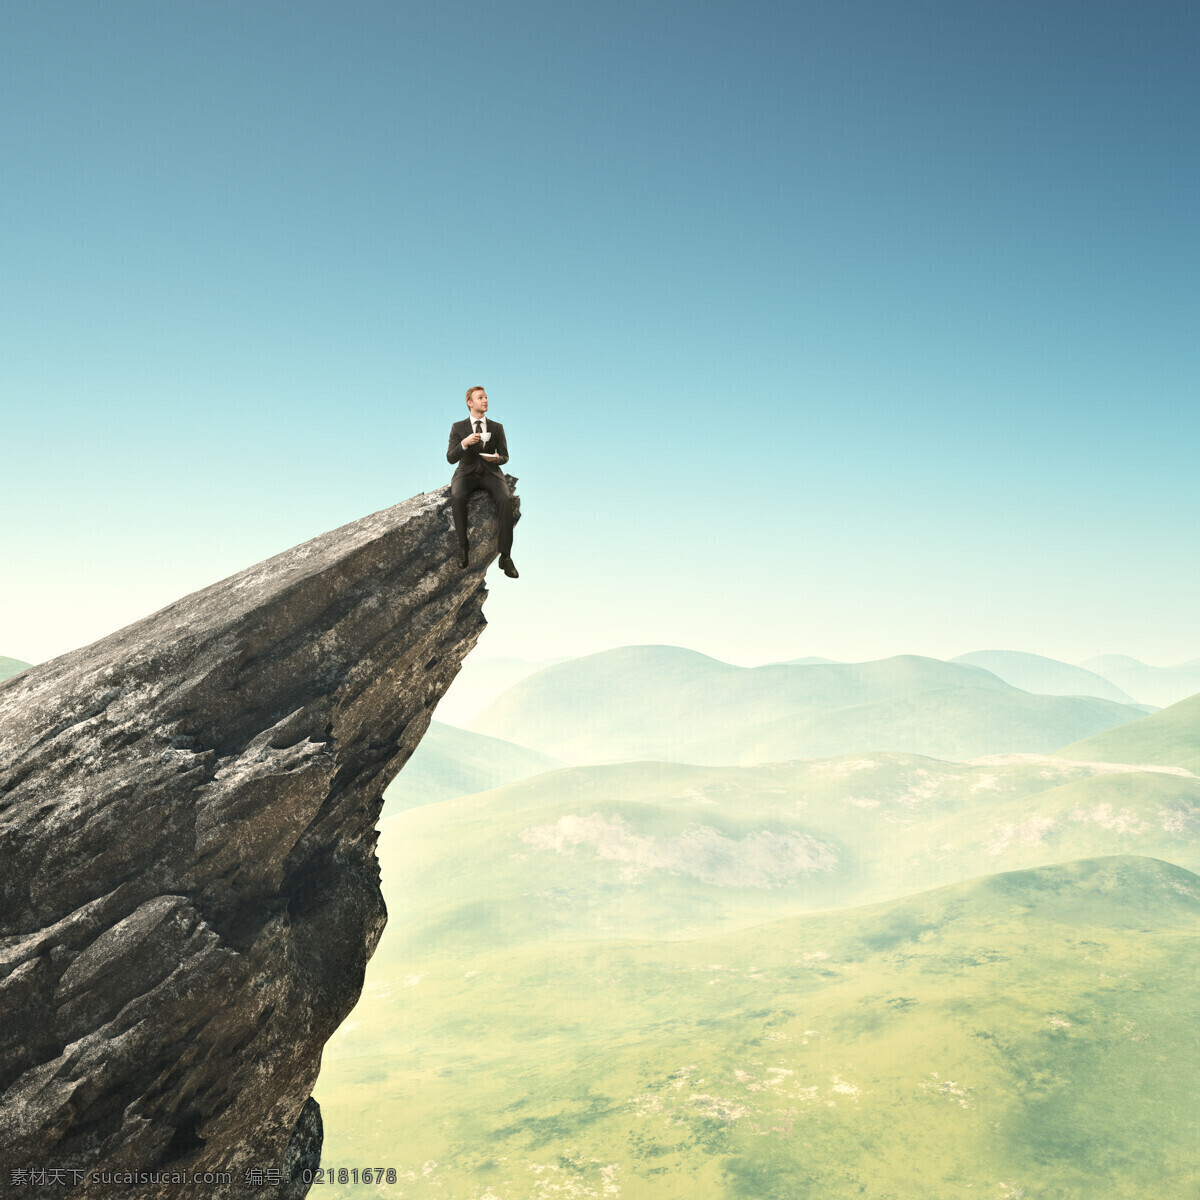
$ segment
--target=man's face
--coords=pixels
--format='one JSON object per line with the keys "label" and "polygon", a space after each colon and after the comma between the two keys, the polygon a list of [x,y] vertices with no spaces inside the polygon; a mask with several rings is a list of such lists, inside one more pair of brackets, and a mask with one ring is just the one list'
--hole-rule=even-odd
{"label": "man's face", "polygon": [[471,397],[468,403],[469,410],[473,416],[477,417],[486,413],[488,408],[488,400],[486,392],[482,389],[478,389],[472,393]]}

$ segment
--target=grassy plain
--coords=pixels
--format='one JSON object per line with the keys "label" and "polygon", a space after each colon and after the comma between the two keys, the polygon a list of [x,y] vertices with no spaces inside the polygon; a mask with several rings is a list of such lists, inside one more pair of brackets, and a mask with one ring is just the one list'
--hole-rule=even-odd
{"label": "grassy plain", "polygon": [[[1194,988],[1200,964],[1200,878],[1152,859],[1117,857],[997,875],[866,908],[804,915],[700,939],[546,944],[472,953],[432,947],[373,971],[360,1008],[329,1044],[318,1093],[326,1121],[325,1166],[395,1166],[399,1176],[388,1195],[483,1200],[623,1197],[662,1200],[931,1200],[1185,1197],[1194,1195],[1200,1169]],[[332,1185],[318,1194],[350,1198],[364,1189]]]}

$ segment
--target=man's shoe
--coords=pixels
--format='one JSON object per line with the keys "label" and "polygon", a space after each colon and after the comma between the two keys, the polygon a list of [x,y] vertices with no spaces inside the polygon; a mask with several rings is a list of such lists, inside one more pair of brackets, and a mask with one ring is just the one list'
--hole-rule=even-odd
{"label": "man's shoe", "polygon": [[460,568],[467,568],[469,560],[469,547],[465,545],[460,545],[458,551],[458,564]]}
{"label": "man's shoe", "polygon": [[499,564],[505,575],[514,579],[519,577],[518,571],[512,561],[511,557],[507,555],[500,555]]}

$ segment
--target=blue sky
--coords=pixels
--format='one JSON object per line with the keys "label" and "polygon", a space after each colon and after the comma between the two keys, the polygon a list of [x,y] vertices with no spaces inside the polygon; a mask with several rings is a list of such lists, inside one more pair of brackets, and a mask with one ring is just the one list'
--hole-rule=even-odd
{"label": "blue sky", "polygon": [[84,643],[289,545],[449,480],[443,447],[467,386],[482,382],[506,431],[526,510],[513,551],[523,579],[494,581],[483,653],[546,657],[634,642],[674,642],[745,663],[815,654],[844,659],[1017,647],[1072,660],[1118,651],[1163,664],[1197,657],[1197,242],[1200,11],[1181,3],[680,4],[120,2],[0,6],[0,126],[6,181],[0,192],[0,493],[6,514],[0,653],[37,661]]}

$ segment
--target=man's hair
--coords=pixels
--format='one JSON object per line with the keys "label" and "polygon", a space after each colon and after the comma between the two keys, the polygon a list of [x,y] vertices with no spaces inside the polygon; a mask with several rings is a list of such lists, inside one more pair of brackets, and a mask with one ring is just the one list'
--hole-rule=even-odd
{"label": "man's hair", "polygon": [[466,394],[466,401],[468,405],[474,392],[479,391],[487,391],[483,386],[474,386],[467,389]]}

